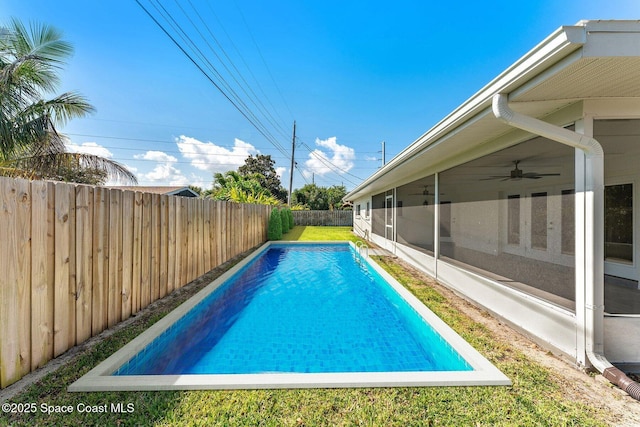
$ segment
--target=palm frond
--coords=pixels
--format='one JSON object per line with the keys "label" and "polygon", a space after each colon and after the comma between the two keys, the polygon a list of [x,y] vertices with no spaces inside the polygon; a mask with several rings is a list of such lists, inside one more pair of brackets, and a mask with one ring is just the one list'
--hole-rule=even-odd
{"label": "palm frond", "polygon": [[95,170],[104,172],[106,176],[116,181],[128,184],[137,184],[137,177],[132,173],[123,165],[115,161],[91,154],[79,153],[60,152],[58,153],[47,153],[35,155],[28,155],[11,159],[6,159],[0,162],[0,168],[4,167],[6,175],[13,171],[13,176],[28,177],[32,179],[40,179],[63,180],[68,170],[79,169]]}

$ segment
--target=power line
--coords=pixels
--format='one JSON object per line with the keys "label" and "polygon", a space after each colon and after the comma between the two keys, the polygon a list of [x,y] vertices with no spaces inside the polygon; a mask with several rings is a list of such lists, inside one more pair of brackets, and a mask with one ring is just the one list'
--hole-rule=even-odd
{"label": "power line", "polygon": [[[287,137],[286,132],[282,126],[275,119],[257,96],[240,71],[229,56],[224,48],[201,15],[190,0],[189,4],[206,30],[235,72],[229,69],[225,62],[211,45],[207,41],[203,34],[199,31],[197,25],[189,18],[187,13],[178,2],[175,0],[174,1],[183,12],[187,18],[192,24],[198,33],[237,85],[254,105],[263,115],[267,120],[282,136]],[[242,82],[238,81],[238,77]]]}
{"label": "power line", "polygon": [[[250,122],[252,126],[284,155],[288,156],[286,150],[280,145],[266,128],[239,97],[213,65],[204,56],[201,51],[167,10],[159,2],[157,6],[152,4],[156,10],[174,30],[186,44],[190,44],[193,51],[200,59],[208,64],[207,68],[217,76],[220,82],[220,85],[214,79],[204,68],[186,49],[169,31],[139,0],[135,1],[153,21],[165,34],[214,86],[234,107],[244,118]],[[226,86],[227,92],[220,86]]]}
{"label": "power line", "polygon": [[270,69],[260,49],[246,20],[242,11],[236,1],[233,1],[242,19],[246,29],[257,51],[273,83],[290,115],[293,120],[293,114],[290,109]]}
{"label": "power line", "polygon": [[[267,108],[251,87],[211,29],[201,14],[190,0],[189,5],[204,28],[204,30],[176,0],[174,2],[188,21],[199,37],[213,54],[234,83],[241,93],[236,90],[207,56],[199,45],[178,20],[159,0],[148,0],[148,4],[155,10],[156,15],[148,8],[143,5],[141,0],[135,1],[151,19],[207,79],[258,132],[285,157],[289,159],[289,153],[278,141],[274,136],[271,129],[280,135],[288,137],[284,129]],[[348,175],[361,181],[361,178],[334,164],[328,159],[320,155],[303,143],[304,147],[330,171],[336,173],[353,184],[358,184],[343,175]],[[286,108],[291,112],[264,57],[261,52],[241,10],[236,3],[237,8],[266,69],[281,97]],[[273,106],[264,93],[258,81],[258,86],[269,103]],[[208,41],[212,39],[217,49]],[[209,37],[205,36],[204,32],[208,33]]]}

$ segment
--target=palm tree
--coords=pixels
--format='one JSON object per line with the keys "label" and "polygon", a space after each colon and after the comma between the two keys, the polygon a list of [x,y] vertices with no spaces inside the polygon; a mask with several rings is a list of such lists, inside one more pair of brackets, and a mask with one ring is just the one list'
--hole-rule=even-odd
{"label": "palm tree", "polygon": [[63,126],[68,120],[92,113],[94,109],[83,96],[73,92],[67,92],[50,99],[44,99],[45,95],[54,92],[59,83],[58,72],[72,52],[72,46],[62,39],[61,32],[45,24],[32,24],[29,32],[22,23],[14,19],[9,26],[0,29],[0,175],[45,179],[62,179],[69,176],[84,176],[78,172],[86,169],[94,171],[93,176],[99,176],[101,171],[116,179],[136,183],[136,177],[121,164],[95,155],[67,152],[65,145],[66,137],[57,131],[56,127]]}

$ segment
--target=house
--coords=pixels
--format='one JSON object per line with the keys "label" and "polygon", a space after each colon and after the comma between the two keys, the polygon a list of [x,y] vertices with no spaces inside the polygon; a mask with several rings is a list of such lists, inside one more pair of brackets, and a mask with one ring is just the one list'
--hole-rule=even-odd
{"label": "house", "polygon": [[188,187],[174,186],[110,186],[109,188],[124,190],[137,191],[145,193],[150,193],[164,195],[171,195],[185,197],[199,197],[198,193]]}
{"label": "house", "polygon": [[628,371],[640,371],[640,203],[640,21],[585,21],[558,29],[344,197],[354,203],[354,231],[434,277],[443,284],[510,323],[546,347],[582,366],[605,369],[613,364]]}

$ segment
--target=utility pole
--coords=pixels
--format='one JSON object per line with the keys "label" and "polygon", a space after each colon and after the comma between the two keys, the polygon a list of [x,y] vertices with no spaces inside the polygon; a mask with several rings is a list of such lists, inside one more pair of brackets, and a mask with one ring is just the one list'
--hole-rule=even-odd
{"label": "utility pole", "polygon": [[294,155],[295,151],[296,129],[296,123],[294,119],[293,127],[292,148],[291,164],[290,175],[289,185],[288,198],[288,206],[291,207],[292,201],[292,187],[293,177],[295,165],[295,159]]}
{"label": "utility pole", "polygon": [[382,166],[383,168],[386,163],[386,159],[385,146],[385,141],[383,141],[381,142],[382,146]]}

